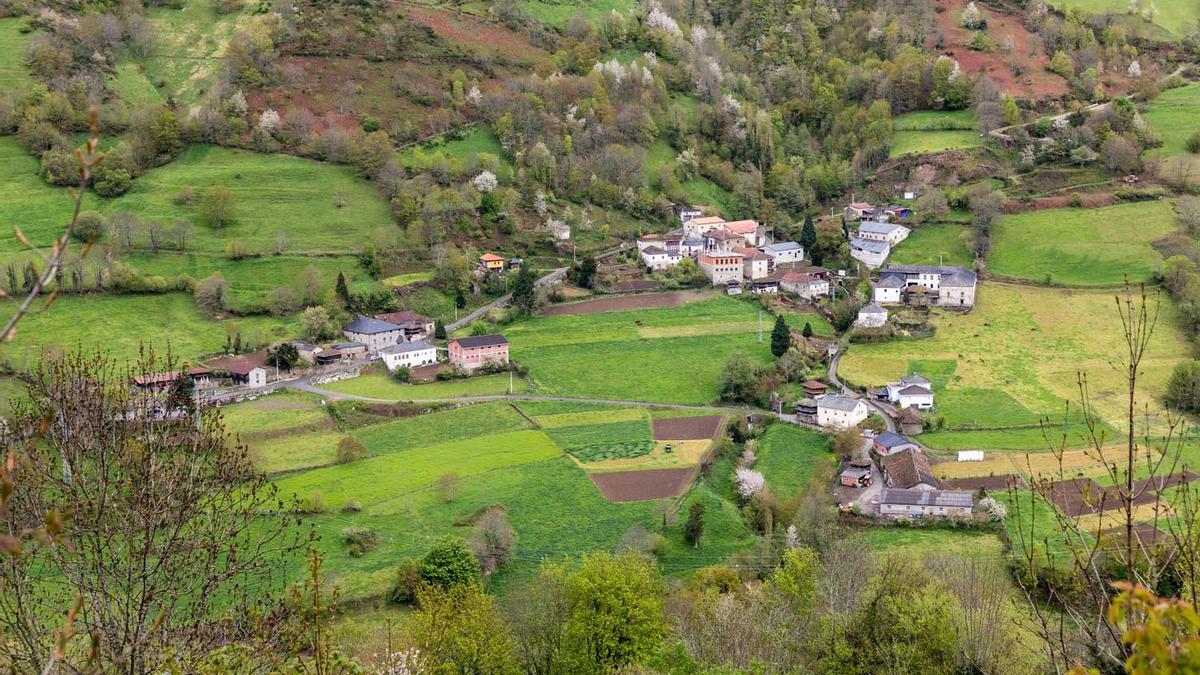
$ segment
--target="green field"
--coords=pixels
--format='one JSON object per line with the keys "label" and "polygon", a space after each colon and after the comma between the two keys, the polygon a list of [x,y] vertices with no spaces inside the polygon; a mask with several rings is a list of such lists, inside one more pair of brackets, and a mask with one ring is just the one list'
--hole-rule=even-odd
{"label": "green field", "polygon": [[729,354],[740,350],[765,363],[769,356],[768,344],[757,342],[758,312],[756,305],[719,297],[670,308],[592,314],[536,317],[508,327],[504,330],[512,345],[513,358],[528,368],[539,393],[630,400],[698,404],[714,401],[719,393],[719,374]]}
{"label": "green field", "polygon": [[[1120,319],[1112,292],[1050,289],[989,283],[980,286],[975,309],[967,315],[943,314],[935,316],[936,334],[930,339],[852,346],[841,359],[839,377],[858,385],[880,385],[912,371],[922,372],[933,379],[941,392],[935,401],[951,425],[969,424],[988,425],[1037,424],[1044,415],[1057,422],[1062,419],[1065,401],[1078,402],[1077,372],[1086,372],[1096,413],[1115,428],[1123,428],[1121,396],[1123,381],[1110,362],[1124,350]],[[1139,406],[1148,405],[1151,411],[1162,410],[1158,399],[1174,366],[1193,351],[1178,326],[1175,307],[1163,296],[1155,334],[1144,356],[1138,394]],[[953,371],[941,366],[944,388],[937,381],[938,364],[953,363]]]}
{"label": "green field", "polygon": [[916,111],[903,114],[893,118],[893,130],[898,131],[945,131],[949,130],[972,131],[977,128],[977,121],[975,113],[970,110],[958,110],[954,111],[943,110],[939,111]]}
{"label": "green field", "polygon": [[980,147],[983,143],[977,132],[957,130],[934,130],[930,131],[894,131],[893,139],[889,152],[890,157],[897,157],[909,154],[930,154],[953,149],[962,149]]}
{"label": "green field", "polygon": [[1158,133],[1163,142],[1162,153],[1167,156],[1184,153],[1186,139],[1200,128],[1200,83],[1192,83],[1183,87],[1166,90],[1150,103],[1148,110],[1142,114],[1143,119]]}
{"label": "green field", "polygon": [[608,15],[614,10],[623,14],[628,14],[633,8],[635,4],[627,0],[597,0],[583,4],[562,3],[543,0],[524,0],[518,4],[524,12],[534,19],[544,24],[558,28],[563,28],[570,19],[579,14],[583,14],[594,20],[598,20]]}
{"label": "green field", "polygon": [[932,223],[914,227],[910,235],[892,250],[889,261],[896,264],[953,265],[970,268],[974,265],[974,256],[970,247],[971,232],[966,226],[953,223]]}
{"label": "green field", "polygon": [[[222,321],[215,320],[199,311],[190,296],[180,293],[157,295],[123,296],[110,295],[62,296],[46,310],[40,307],[23,319],[12,342],[0,348],[3,358],[16,367],[23,367],[37,360],[43,349],[50,347],[71,350],[81,345],[85,350],[100,349],[119,359],[136,360],[141,345],[152,345],[161,357],[169,347],[176,359],[194,359],[219,352],[231,332],[241,332],[244,337],[257,336],[265,340],[276,340],[297,335],[300,329],[290,320],[262,317],[239,318]],[[12,310],[8,308],[2,315],[6,318]]]}
{"label": "green field", "polygon": [[1159,268],[1162,259],[1151,243],[1178,228],[1170,203],[1161,200],[1121,204],[1097,209],[1050,209],[1003,216],[993,235],[993,246],[988,258],[988,268],[994,274],[1079,285],[1117,285],[1128,279],[1135,282],[1149,280]]}
{"label": "green field", "polygon": [[461,139],[447,140],[438,139],[429,143],[412,146],[398,153],[399,160],[402,165],[413,170],[425,170],[441,159],[446,158],[460,162],[467,160],[478,154],[485,153],[496,156],[504,167],[511,167],[499,141],[490,129],[479,126],[466,131]]}
{"label": "green field", "polygon": [[[389,375],[378,373],[369,373],[359,377],[323,385],[322,388],[335,392],[385,400],[427,400],[431,399],[504,394],[509,393],[510,377],[504,374],[492,375],[479,375],[464,379],[418,384],[407,384],[399,382]],[[518,377],[512,377],[513,393],[524,393],[527,389],[527,381]]]}
{"label": "green field", "polygon": [[827,471],[832,468],[834,460],[829,450],[826,436],[818,432],[784,423],[777,423],[770,426],[756,448],[758,460],[754,467],[766,478],[772,494],[786,499],[802,492],[814,474],[820,471]]}
{"label": "green field", "polygon": [[137,108],[162,102],[162,97],[158,90],[149,81],[143,67],[139,64],[131,61],[119,62],[115,69],[115,73],[106,78],[106,86],[130,107]]}
{"label": "green field", "polygon": [[[1154,23],[1168,31],[1176,37],[1180,37],[1193,29],[1200,18],[1200,5],[1192,0],[1157,0],[1152,4],[1158,11]],[[1063,11],[1078,10],[1086,14],[1101,15],[1109,13],[1122,17],[1129,9],[1129,3],[1122,0],[1053,0],[1050,4]],[[1142,22],[1141,18],[1128,17],[1130,21]],[[1144,2],[1140,5],[1143,9],[1152,5]]]}
{"label": "green field", "polygon": [[30,35],[20,31],[21,26],[25,25],[29,20],[24,17],[0,18],[0,52],[3,56],[0,60],[0,92],[19,90],[31,84],[33,80],[24,60],[26,55],[25,49]]}
{"label": "green field", "polygon": [[[568,426],[556,426],[544,429],[555,443],[582,462],[592,462],[613,459],[625,459],[647,455],[655,448],[648,416],[645,410],[631,410],[639,414],[636,418],[595,423],[584,423]],[[601,413],[602,417],[615,417],[614,413]]]}
{"label": "green field", "polygon": [[149,58],[135,59],[150,82],[161,80],[164,85],[163,92],[185,103],[193,104],[199,101],[221,69],[226,45],[242,19],[241,12],[221,15],[215,8],[213,0],[191,0],[178,9],[162,6],[147,8],[146,13],[155,34],[155,45]]}

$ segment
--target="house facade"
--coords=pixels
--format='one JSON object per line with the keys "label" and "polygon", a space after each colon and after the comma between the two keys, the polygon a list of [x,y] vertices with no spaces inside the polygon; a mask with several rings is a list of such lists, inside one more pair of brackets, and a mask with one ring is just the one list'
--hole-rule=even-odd
{"label": "house facade", "polygon": [[873,302],[859,309],[855,324],[864,328],[879,328],[886,325],[888,317],[888,310]]}
{"label": "house facade", "polygon": [[703,216],[703,209],[687,204],[672,204],[672,210],[679,219],[681,223],[685,223],[689,220]]}
{"label": "house facade", "polygon": [[780,286],[785,291],[793,293],[805,299],[810,300],[830,295],[830,284],[828,279],[824,279],[808,273],[788,272],[780,276]]}
{"label": "house facade", "polygon": [[743,256],[743,275],[746,279],[757,280],[767,277],[769,273],[770,263],[770,258],[757,249],[753,248],[741,247],[733,251]]}
{"label": "house facade", "polygon": [[742,255],[734,252],[715,252],[711,253],[706,251],[698,256],[698,264],[700,268],[713,285],[722,285],[740,282],[743,276],[743,270],[744,264]]}
{"label": "house facade", "polygon": [[860,223],[857,236],[862,239],[887,242],[893,246],[904,240],[911,232],[909,228],[899,224],[874,221],[864,221]]}
{"label": "house facade", "polygon": [[503,257],[492,253],[486,253],[479,256],[478,261],[481,269],[488,272],[500,272],[504,270],[505,260]]}
{"label": "house facade", "polygon": [[869,417],[869,408],[862,400],[846,397],[839,394],[827,394],[817,399],[817,424],[823,427],[837,429],[842,429],[855,426]]}
{"label": "house facade", "polygon": [[883,431],[873,439],[873,450],[881,456],[888,456],[906,450],[920,450],[920,446],[916,443],[904,436],[891,431]]}
{"label": "house facade", "polygon": [[682,256],[657,246],[647,246],[641,250],[639,254],[645,267],[655,271],[660,271],[672,268],[682,260]]}
{"label": "house facade", "polygon": [[374,354],[386,347],[391,346],[403,341],[404,329],[398,325],[370,317],[359,315],[342,329],[343,334],[350,342],[357,342],[365,345],[367,353]]}
{"label": "house facade", "polygon": [[852,237],[849,241],[851,256],[865,265],[869,268],[873,269],[881,267],[890,253],[890,245],[885,241],[879,241],[863,239]]}
{"label": "house facade", "polygon": [[373,318],[399,326],[402,334],[401,341],[408,342],[426,340],[433,336],[435,329],[435,321],[431,318],[420,315],[412,311],[399,311],[381,314],[376,314]]}
{"label": "house facade", "polygon": [[903,300],[903,292],[906,285],[903,278],[895,276],[884,276],[875,285],[873,291],[873,301],[878,304],[901,304]]}
{"label": "house facade", "polygon": [[951,266],[915,265],[899,265],[891,264],[881,270],[877,289],[887,281],[888,287],[898,286],[900,299],[892,302],[913,302],[918,298],[923,302],[940,306],[969,308],[974,306],[977,283],[977,274],[961,267]]}
{"label": "house facade", "polygon": [[772,268],[780,264],[800,262],[804,259],[804,250],[802,246],[795,242],[778,242],[758,247],[759,250],[770,258],[771,262]]}
{"label": "house facade", "polygon": [[974,499],[970,491],[915,490],[884,488],[881,493],[879,508],[881,515],[900,517],[955,517],[968,518],[972,515]]}
{"label": "house facade", "polygon": [[742,220],[723,223],[721,228],[729,232],[736,234],[742,238],[745,246],[756,247],[763,243],[759,223],[753,220]]}
{"label": "house facade", "polygon": [[719,227],[725,222],[724,219],[718,216],[700,216],[684,221],[683,226],[685,237],[689,239],[698,239],[708,232]]}
{"label": "house facade", "polygon": [[477,370],[489,364],[507,365],[509,361],[509,344],[504,336],[497,334],[456,338],[450,341],[447,346],[450,362],[455,366],[468,370]]}
{"label": "house facade", "polygon": [[864,202],[856,202],[846,205],[844,212],[844,219],[848,221],[856,221],[861,220],[873,211],[873,207],[868,203]]}
{"label": "house facade", "polygon": [[934,406],[934,394],[929,380],[917,374],[903,376],[898,382],[888,383],[885,388],[887,400],[901,409],[912,407],[918,410],[931,410]]}
{"label": "house facade", "polygon": [[400,343],[386,348],[380,351],[380,355],[389,371],[394,371],[401,367],[414,368],[437,363],[437,353],[435,347],[422,341]]}

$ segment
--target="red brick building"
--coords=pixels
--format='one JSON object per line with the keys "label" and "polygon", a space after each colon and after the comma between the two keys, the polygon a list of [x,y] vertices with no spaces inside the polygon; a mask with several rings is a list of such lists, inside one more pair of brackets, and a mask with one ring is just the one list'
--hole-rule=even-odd
{"label": "red brick building", "polygon": [[507,365],[509,361],[509,343],[503,335],[495,334],[491,335],[457,338],[450,340],[447,346],[451,364],[467,370],[473,370],[481,368],[490,363],[496,364]]}

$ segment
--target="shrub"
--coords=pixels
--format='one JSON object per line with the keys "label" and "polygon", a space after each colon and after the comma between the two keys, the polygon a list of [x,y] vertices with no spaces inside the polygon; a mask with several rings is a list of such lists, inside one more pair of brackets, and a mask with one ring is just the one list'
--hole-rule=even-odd
{"label": "shrub", "polygon": [[741,586],[741,580],[736,570],[723,566],[709,566],[695,572],[688,581],[688,588],[699,591],[714,590],[720,593],[729,593]]}
{"label": "shrub", "polygon": [[363,458],[366,454],[367,450],[363,444],[352,436],[345,436],[338,442],[336,454],[336,461],[340,464],[356,461]]}
{"label": "shrub", "polygon": [[306,514],[318,514],[326,511],[323,495],[318,492],[313,492],[300,499],[297,505],[296,509],[299,513]]}
{"label": "shrub", "polygon": [[100,196],[108,198],[119,196],[127,192],[132,184],[132,176],[129,170],[121,168],[106,167],[103,163],[95,168],[92,179],[92,186],[95,192]]}
{"label": "shrub", "polygon": [[80,213],[76,223],[71,233],[72,238],[82,243],[94,242],[99,241],[103,234],[103,216],[99,213],[95,211],[85,211]]}
{"label": "shrub", "polygon": [[1190,153],[1195,154],[1200,153],[1200,130],[1197,130],[1188,137],[1185,142],[1185,149]]}
{"label": "shrub", "polygon": [[228,284],[219,272],[214,272],[213,274],[197,283],[193,293],[195,301],[200,308],[211,313],[221,312],[226,307],[228,292]]}
{"label": "shrub", "polygon": [[415,600],[417,591],[423,581],[420,572],[420,564],[417,560],[410,558],[405,558],[398,564],[396,572],[396,582],[390,595],[390,601],[398,603],[408,603]]}
{"label": "shrub", "polygon": [[220,185],[213,185],[206,190],[200,200],[197,211],[199,220],[202,224],[219,229],[232,224],[237,221],[237,211],[232,192],[227,187]]}
{"label": "shrub", "polygon": [[361,513],[363,509],[362,503],[355,500],[350,500],[343,504],[340,510],[343,514]]}
{"label": "shrub", "polygon": [[82,177],[80,161],[74,153],[67,150],[54,149],[43,153],[40,172],[43,179],[52,185],[61,186],[78,185]]}
{"label": "shrub", "polygon": [[400,366],[394,371],[393,375],[396,380],[407,383],[411,380],[412,373],[410,368],[407,366]]}
{"label": "shrub", "polygon": [[375,531],[369,528],[351,527],[342,530],[341,534],[344,542],[349,546],[349,554],[353,557],[360,557],[376,547],[379,542],[379,536]]}
{"label": "shrub", "polygon": [[176,205],[185,206],[192,204],[195,200],[195,191],[190,187],[184,186],[173,196],[172,200]]}
{"label": "shrub", "polygon": [[421,580],[445,588],[449,588],[457,585],[477,583],[480,573],[480,566],[473,553],[462,540],[450,537],[446,537],[436,543],[422,559],[419,570]]}

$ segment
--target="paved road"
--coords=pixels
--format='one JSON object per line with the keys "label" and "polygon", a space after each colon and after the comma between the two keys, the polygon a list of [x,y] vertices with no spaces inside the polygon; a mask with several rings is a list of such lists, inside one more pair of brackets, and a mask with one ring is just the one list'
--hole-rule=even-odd
{"label": "paved road", "polygon": [[[837,378],[837,370],[844,347],[840,347],[836,355],[831,359],[828,371],[828,376],[832,384],[840,390],[845,395],[859,399],[859,396]],[[896,431],[895,423],[891,415],[879,404],[867,397],[861,398],[868,406],[879,414],[884,419],[887,431]]]}

